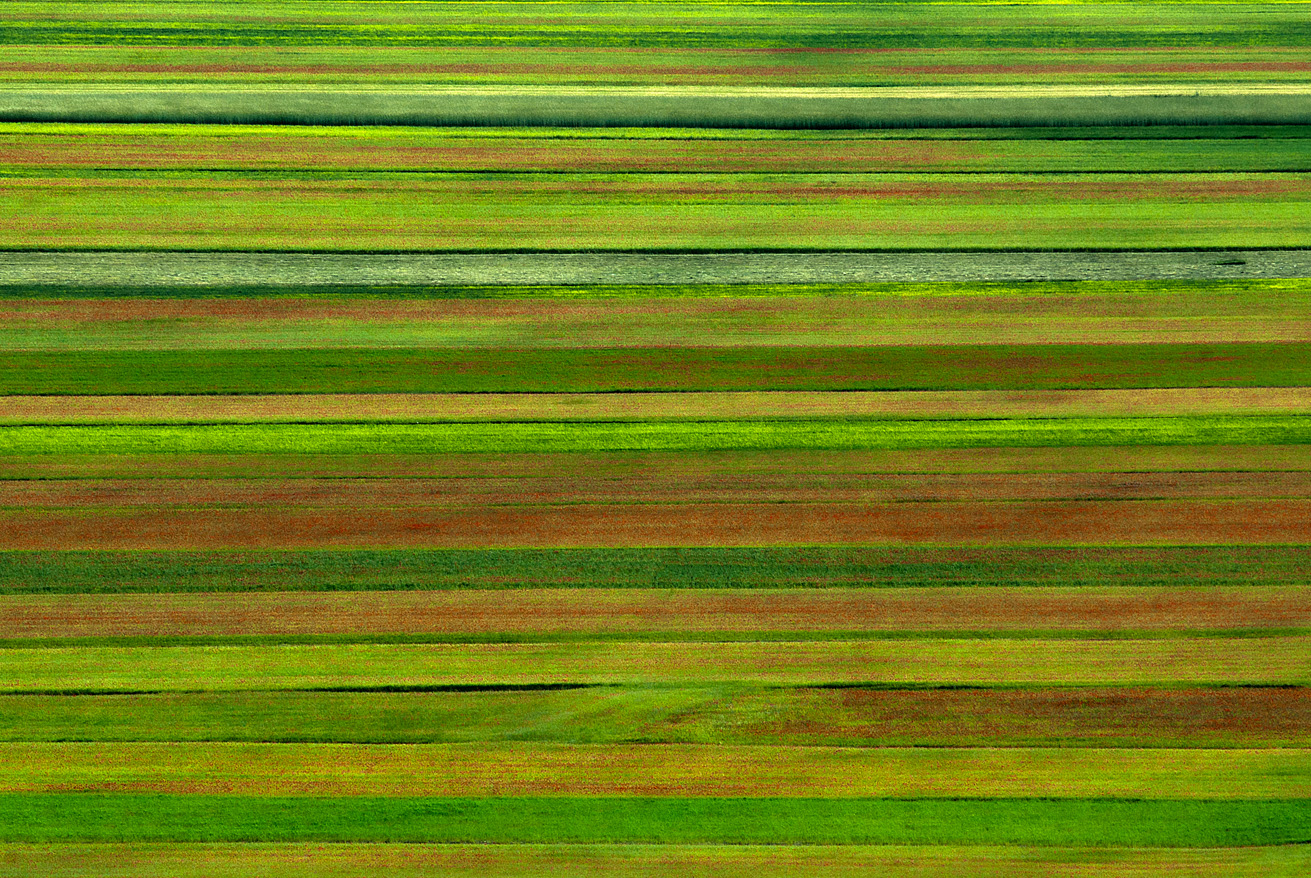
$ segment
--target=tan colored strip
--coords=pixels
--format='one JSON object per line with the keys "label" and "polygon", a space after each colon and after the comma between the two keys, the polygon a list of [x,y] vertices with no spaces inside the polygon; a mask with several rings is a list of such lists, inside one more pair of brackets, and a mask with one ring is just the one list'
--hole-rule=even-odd
{"label": "tan colored strip", "polygon": [[1189,388],[1045,391],[910,391],[864,392],[756,391],[743,392],[520,394],[508,393],[135,396],[0,396],[0,423],[122,423],[425,420],[592,420],[596,419],[826,417],[865,416],[922,417],[1035,417],[1311,413],[1311,387],[1286,388]]}
{"label": "tan colored strip", "polygon": [[791,631],[1023,630],[1028,629],[1103,630],[1311,627],[1311,585],[1274,588],[1066,588],[1030,587],[773,590],[555,589],[370,592],[105,595],[0,595],[0,637],[166,636],[296,634],[413,634]]}

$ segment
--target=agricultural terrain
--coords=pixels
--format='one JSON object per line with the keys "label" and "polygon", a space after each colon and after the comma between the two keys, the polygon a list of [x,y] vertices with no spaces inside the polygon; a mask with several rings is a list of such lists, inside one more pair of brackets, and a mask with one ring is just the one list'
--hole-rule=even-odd
{"label": "agricultural terrain", "polygon": [[1311,43],[1307,3],[670,2],[561,3],[15,2],[0,12],[0,876],[724,875],[1295,876],[1311,872]]}

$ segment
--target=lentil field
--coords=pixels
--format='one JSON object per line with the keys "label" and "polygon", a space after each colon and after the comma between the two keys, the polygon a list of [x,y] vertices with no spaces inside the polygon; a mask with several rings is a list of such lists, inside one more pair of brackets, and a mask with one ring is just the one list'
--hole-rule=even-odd
{"label": "lentil field", "polygon": [[17,2],[0,11],[0,876],[675,876],[1302,876],[1311,872],[1311,93],[1311,9],[1305,3],[671,2],[560,3]]}

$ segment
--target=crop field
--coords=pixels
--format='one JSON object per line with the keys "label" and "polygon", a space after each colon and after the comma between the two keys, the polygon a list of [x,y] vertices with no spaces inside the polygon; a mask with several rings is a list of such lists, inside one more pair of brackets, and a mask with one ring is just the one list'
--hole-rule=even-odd
{"label": "crop field", "polygon": [[0,876],[574,876],[1302,876],[1311,871],[1311,175],[1311,9],[1305,3],[947,2],[722,3],[712,0],[577,3],[20,2],[0,7]]}

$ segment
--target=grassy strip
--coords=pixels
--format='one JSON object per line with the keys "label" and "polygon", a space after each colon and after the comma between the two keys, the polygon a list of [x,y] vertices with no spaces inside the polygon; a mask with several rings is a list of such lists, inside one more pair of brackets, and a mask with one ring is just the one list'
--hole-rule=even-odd
{"label": "grassy strip", "polygon": [[880,417],[928,419],[1089,417],[1198,416],[1269,414],[1303,414],[1311,411],[1311,388],[1162,388],[1138,390],[1044,391],[916,391],[849,392],[765,391],[684,393],[532,394],[333,394],[138,396],[13,396],[0,398],[0,423],[17,424],[141,423],[148,424],[180,423],[530,421]]}
{"label": "grassy strip", "polygon": [[[1269,473],[1271,480],[1311,471],[1311,462],[1301,445],[1133,446],[876,450],[856,451],[743,451],[700,454],[643,452],[576,454],[274,454],[0,455],[0,472],[6,480],[134,479],[440,479],[463,478],[487,479],[568,478],[569,473],[584,472],[594,479],[665,480],[683,477],[696,480],[778,478],[820,479],[825,473],[852,480],[863,474],[887,476],[987,474],[994,479],[1012,475],[1142,472],[1160,480],[1172,473]],[[647,546],[679,544],[648,542]],[[1059,539],[1049,544],[1070,545]],[[1129,539],[1123,545],[1142,544]]]}
{"label": "grassy strip", "polygon": [[532,251],[898,250],[1106,249],[1130,251],[1169,248],[1298,248],[1311,244],[1304,208],[1309,182],[1304,175],[966,175],[592,175],[364,174],[328,172],[267,178],[224,172],[152,174],[148,186],[137,171],[95,178],[25,177],[9,179],[0,195],[0,247],[22,250],[134,250],[434,252],[451,250],[496,253]]}
{"label": "grassy strip", "polygon": [[116,639],[150,638],[157,644],[194,638],[243,638],[250,644],[276,642],[281,638],[414,638],[422,642],[574,639],[627,640],[864,639],[870,637],[1115,637],[1208,636],[1281,632],[1311,633],[1311,586],[1199,588],[1190,583],[1172,588],[1114,587],[1028,587],[852,589],[571,589],[244,593],[140,595],[0,595],[0,645],[37,641]]}
{"label": "grassy strip", "polygon": [[1295,387],[1311,385],[1311,342],[1275,344],[933,345],[886,347],[543,349],[342,349],[110,351],[0,351],[0,394],[184,394],[701,391],[726,390],[1026,390],[1198,387]]}
{"label": "grassy strip", "polygon": [[[1307,19],[1300,9],[1277,3],[1252,2],[1215,9],[1186,4],[1147,9],[1115,4],[1083,4],[1073,7],[975,2],[938,6],[902,2],[816,5],[796,8],[785,23],[755,7],[686,2],[664,3],[562,4],[544,8],[507,3],[369,10],[338,4],[322,9],[279,0],[261,0],[232,10],[189,7],[166,3],[105,3],[72,16],[54,16],[48,2],[17,2],[5,10],[0,40],[17,45],[111,46],[133,58],[134,47],[227,46],[493,47],[643,48],[684,47],[692,49],[966,47],[1220,47],[1295,46],[1307,43]],[[523,15],[532,14],[533,30],[522,27]]]}
{"label": "grassy strip", "polygon": [[165,647],[159,648],[87,647],[0,650],[0,693],[89,693],[275,689],[317,690],[482,685],[757,682],[782,684],[859,683],[977,685],[1014,684],[1134,684],[1173,683],[1300,684],[1311,679],[1311,639],[1303,636],[1145,640],[897,640],[704,643],[396,644]]}
{"label": "grassy strip", "polygon": [[1274,748],[1311,746],[1311,689],[1290,687],[1034,687],[782,688],[729,684],[710,686],[615,686],[554,689],[338,692],[210,692],[133,695],[9,695],[0,697],[0,741],[192,741],[417,744],[517,741],[566,744],[658,743],[872,747],[1005,747]]}
{"label": "grassy strip", "polygon": [[512,743],[449,745],[187,743],[11,743],[0,747],[0,793],[85,792],[225,794],[240,796],[574,796],[785,797],[801,794],[815,798],[1097,798],[1251,800],[1311,798],[1311,751],[1224,749],[835,748],[808,746],[598,745],[579,746]]}
{"label": "grassy strip", "polygon": [[389,424],[293,424],[0,426],[0,455],[123,454],[376,454],[670,452],[825,449],[830,450],[937,448],[1157,445],[1302,445],[1311,443],[1311,415],[1115,418],[1007,419],[963,421],[847,420],[564,422]]}
{"label": "grassy strip", "polygon": [[1295,843],[1311,838],[1311,805],[1306,801],[1031,800],[910,800],[562,798],[413,799],[131,795],[69,794],[0,795],[0,839],[6,842],[237,841],[517,842],[808,843],[1087,845],[1101,847],[1210,847]]}
{"label": "grassy strip", "polygon": [[63,123],[0,123],[0,163],[12,172],[63,169],[85,172],[89,166],[118,169],[352,170],[606,173],[623,172],[731,173],[848,172],[854,167],[878,167],[881,172],[999,172],[1014,173],[1306,171],[1311,168],[1302,138],[1207,139],[1067,140],[984,140],[974,128],[957,133],[958,141],[922,140],[917,132],[843,134],[774,131],[771,138],[714,137],[675,128],[633,137],[608,129],[572,130],[567,137],[552,129],[496,129],[495,137],[481,131],[411,128],[316,128],[177,126],[74,125]]}
{"label": "grassy strip", "polygon": [[1173,586],[1181,582],[1212,586],[1304,584],[1311,549],[1301,546],[999,548],[804,547],[767,548],[499,549],[240,551],[0,551],[0,591],[7,593],[145,593],[215,591],[361,591],[377,589],[571,587],[674,588],[1032,586]]}
{"label": "grassy strip", "polygon": [[1180,875],[1192,878],[1218,874],[1278,878],[1301,878],[1311,867],[1311,852],[1300,846],[1199,849],[1123,848],[1092,851],[1085,848],[938,845],[932,846],[696,845],[465,845],[256,843],[234,844],[8,844],[0,852],[0,863],[13,878],[82,878],[113,878],[161,874],[182,878],[255,878],[273,874],[293,878],[372,878],[381,870],[397,878],[416,878],[437,873],[454,878],[525,878],[563,872],[571,875],[657,878],[707,871],[724,878],[765,878],[821,873],[842,878],[875,873],[893,878],[953,878],[962,874],[989,878],[1117,878],[1131,873]]}

